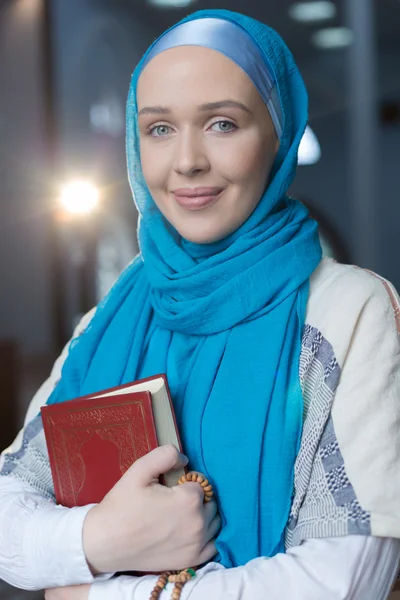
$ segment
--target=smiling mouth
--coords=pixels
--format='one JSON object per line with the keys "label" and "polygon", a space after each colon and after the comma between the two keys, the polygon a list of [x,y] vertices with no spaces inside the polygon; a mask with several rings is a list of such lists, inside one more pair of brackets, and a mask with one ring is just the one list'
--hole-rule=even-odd
{"label": "smiling mouth", "polygon": [[209,187],[200,187],[195,189],[187,188],[181,188],[177,189],[172,192],[178,205],[188,210],[202,210],[216,203],[219,199],[223,191],[223,188]]}

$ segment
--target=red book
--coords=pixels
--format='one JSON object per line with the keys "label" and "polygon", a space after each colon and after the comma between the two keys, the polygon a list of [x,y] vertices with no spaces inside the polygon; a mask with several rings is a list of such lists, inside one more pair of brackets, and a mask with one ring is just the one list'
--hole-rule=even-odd
{"label": "red book", "polygon": [[[160,445],[171,443],[181,450],[181,445],[168,386],[165,375],[158,375],[151,378],[124,385],[62,403],[43,406],[41,411],[57,503],[67,507],[79,506],[100,502],[128,468],[138,459]],[[177,469],[164,475],[163,483],[170,487],[177,484],[179,478],[185,473],[185,469]]]}

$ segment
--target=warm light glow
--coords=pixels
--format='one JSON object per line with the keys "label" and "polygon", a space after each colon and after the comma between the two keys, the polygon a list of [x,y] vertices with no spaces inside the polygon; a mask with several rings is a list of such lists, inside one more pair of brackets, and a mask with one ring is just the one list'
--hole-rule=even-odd
{"label": "warm light glow", "polygon": [[309,126],[307,126],[299,147],[298,156],[298,165],[311,165],[316,163],[321,157],[321,148],[317,138],[315,134]]}
{"label": "warm light glow", "polygon": [[295,2],[289,9],[289,16],[298,22],[307,23],[317,22],[334,18],[336,16],[337,10],[335,4],[329,1],[315,1],[313,2],[310,1],[306,2]]}
{"label": "warm light glow", "polygon": [[75,181],[65,186],[61,192],[60,201],[66,211],[71,214],[86,214],[92,211],[97,205],[99,197],[99,192],[91,183],[84,181]]}
{"label": "warm light glow", "polygon": [[314,45],[321,49],[333,49],[346,47],[352,44],[354,37],[354,35],[351,29],[344,27],[338,27],[334,28],[326,28],[318,31],[313,34],[312,39]]}
{"label": "warm light glow", "polygon": [[179,8],[186,7],[192,4],[193,4],[194,0],[148,0],[149,4],[161,8]]}
{"label": "warm light glow", "polygon": [[28,23],[33,19],[37,19],[42,9],[42,0],[18,0],[12,3],[12,7],[15,12],[14,14],[20,19]]}

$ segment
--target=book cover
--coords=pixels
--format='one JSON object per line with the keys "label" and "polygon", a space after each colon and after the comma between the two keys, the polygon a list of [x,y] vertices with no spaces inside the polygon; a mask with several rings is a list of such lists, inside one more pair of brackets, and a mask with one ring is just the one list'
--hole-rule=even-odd
{"label": "book cover", "polygon": [[[102,391],[97,393],[58,404],[42,406],[41,411],[57,503],[67,507],[79,506],[100,502],[107,493],[134,462],[161,444],[172,443],[181,450],[181,445],[165,376],[160,375],[155,377]],[[166,474],[163,483],[174,486],[185,470],[180,469]]]}

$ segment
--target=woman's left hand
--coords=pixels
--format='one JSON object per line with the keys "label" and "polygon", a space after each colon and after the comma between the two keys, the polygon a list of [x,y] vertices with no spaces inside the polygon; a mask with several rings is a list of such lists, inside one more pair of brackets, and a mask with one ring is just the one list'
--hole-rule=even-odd
{"label": "woman's left hand", "polygon": [[45,600],[88,600],[89,596],[90,584],[83,584],[81,585],[71,586],[55,588],[52,588],[45,590]]}

